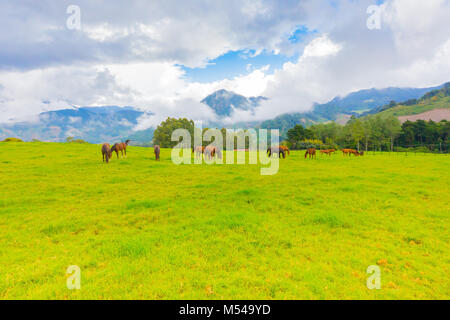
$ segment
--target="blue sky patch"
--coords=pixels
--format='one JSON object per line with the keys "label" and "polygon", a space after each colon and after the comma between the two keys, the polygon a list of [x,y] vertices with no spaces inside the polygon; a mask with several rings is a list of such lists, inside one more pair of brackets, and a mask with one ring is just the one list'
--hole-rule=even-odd
{"label": "blue sky patch", "polygon": [[295,61],[298,59],[298,55],[290,57],[280,54],[264,51],[257,55],[255,50],[240,50],[238,51],[230,51],[219,57],[210,61],[206,67],[202,68],[191,68],[181,65],[181,67],[185,72],[185,76],[188,80],[203,83],[227,79],[232,79],[236,76],[250,74],[254,69],[259,69],[267,65],[271,65],[267,73],[273,73],[275,69],[280,69],[284,63],[291,61]]}

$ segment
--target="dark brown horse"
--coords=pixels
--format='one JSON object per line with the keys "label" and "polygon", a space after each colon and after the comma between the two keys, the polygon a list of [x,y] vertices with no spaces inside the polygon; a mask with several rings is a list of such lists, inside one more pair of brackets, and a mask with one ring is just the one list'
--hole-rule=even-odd
{"label": "dark brown horse", "polygon": [[159,145],[155,145],[154,148],[154,150],[156,161],[160,161],[160,147]]}
{"label": "dark brown horse", "polygon": [[276,147],[272,147],[267,149],[268,156],[271,157],[272,155],[273,154],[277,154],[281,159],[281,155],[282,156],[284,160],[286,157],[286,152],[283,146],[279,147],[280,146]]}
{"label": "dark brown horse", "polygon": [[112,157],[112,149],[111,149],[109,144],[108,143],[104,143],[101,149],[103,158],[103,162],[109,163],[109,159]]}
{"label": "dark brown horse", "polygon": [[111,149],[111,151],[115,151],[117,155],[117,158],[119,158],[119,150],[122,154],[122,158],[124,156],[124,152],[126,157],[126,150],[128,145],[130,141],[131,140],[126,140],[126,142],[124,143],[118,143],[114,144],[114,145]]}
{"label": "dark brown horse", "polygon": [[312,158],[316,158],[316,149],[314,148],[311,148],[307,149],[307,150],[305,154],[305,159],[309,156],[310,160]]}

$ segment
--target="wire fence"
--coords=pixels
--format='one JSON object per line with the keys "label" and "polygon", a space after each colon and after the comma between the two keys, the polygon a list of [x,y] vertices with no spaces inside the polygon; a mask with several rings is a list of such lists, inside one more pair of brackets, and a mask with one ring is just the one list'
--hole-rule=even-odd
{"label": "wire fence", "polygon": [[361,150],[368,154],[373,155],[385,155],[387,154],[395,156],[402,155],[406,156],[413,155],[411,156],[418,155],[448,155],[450,151],[450,143],[440,143],[436,144],[432,144],[410,145],[394,145],[393,149],[385,148],[384,150],[381,148],[370,148],[367,150]]}

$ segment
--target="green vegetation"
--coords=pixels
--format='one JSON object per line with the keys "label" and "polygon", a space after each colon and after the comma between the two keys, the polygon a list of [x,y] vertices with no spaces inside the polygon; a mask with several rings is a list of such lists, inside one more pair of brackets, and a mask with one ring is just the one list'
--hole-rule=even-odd
{"label": "green vegetation", "polygon": [[159,125],[154,132],[153,141],[154,145],[159,145],[164,148],[172,148],[178,144],[178,142],[171,141],[171,137],[173,132],[177,129],[184,129],[188,130],[193,138],[194,134],[194,121],[183,118],[177,119],[169,117]]}
{"label": "green vegetation", "polygon": [[67,143],[73,143],[86,144],[89,143],[84,140],[80,139],[75,139],[72,137],[67,137],[66,140]]}
{"label": "green vegetation", "polygon": [[[428,122],[421,120],[414,122],[407,121],[401,125],[400,121],[393,115],[378,114],[361,118],[352,117],[348,123],[343,126],[333,122],[314,125],[306,129],[299,125],[289,130],[287,134],[288,138],[287,142],[294,149],[302,149],[306,147],[313,147],[321,149],[338,148],[348,148],[346,147],[368,150],[394,150],[394,146],[400,147],[421,146],[429,148],[429,151],[441,151],[448,152],[449,139],[450,133],[450,122],[444,120],[438,123],[431,121]],[[320,139],[319,143],[311,144],[305,144],[304,141],[310,139]]]}
{"label": "green vegetation", "polygon": [[7,138],[2,141],[3,142],[24,142],[20,139],[16,138]]}
{"label": "green vegetation", "polygon": [[[163,149],[161,162],[154,161],[153,149],[128,147],[128,158],[118,160],[114,157],[108,165],[101,162],[100,145],[37,143],[10,143],[3,145],[0,163],[0,299],[120,299],[426,299],[448,299],[449,239],[449,157],[442,155],[399,156],[383,154],[344,158],[341,154],[305,161],[303,152],[292,152],[290,157],[281,161],[279,174],[261,177],[259,165],[174,165],[170,159],[170,150]],[[67,290],[65,271],[70,264],[81,267],[81,290]],[[381,268],[381,290],[367,290],[367,267],[376,264]]]}
{"label": "green vegetation", "polygon": [[405,102],[399,103],[392,102],[388,105],[375,110],[370,113],[378,113],[384,116],[392,115],[397,116],[413,115],[436,109],[446,109],[450,108],[450,83],[447,83],[444,87],[438,90],[434,90],[426,94],[420,99],[412,99]]}

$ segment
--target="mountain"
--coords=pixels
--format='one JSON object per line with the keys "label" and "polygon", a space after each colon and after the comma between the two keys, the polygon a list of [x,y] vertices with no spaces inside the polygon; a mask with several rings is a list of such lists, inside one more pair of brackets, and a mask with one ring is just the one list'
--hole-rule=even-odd
{"label": "mountain", "polygon": [[418,99],[428,92],[442,88],[442,86],[428,88],[400,88],[370,89],[357,91],[349,94],[343,97],[337,97],[325,104],[315,104],[312,111],[303,113],[291,113],[280,115],[274,119],[265,121],[260,124],[260,128],[269,129],[279,129],[283,137],[289,129],[300,123],[305,126],[320,122],[335,121],[344,123],[353,115],[357,116],[365,113],[395,101],[403,101],[411,99]]}
{"label": "mountain", "polygon": [[268,99],[264,97],[252,97],[248,98],[244,96],[237,94],[233,92],[222,89],[215,92],[203,99],[201,102],[209,106],[217,115],[222,117],[226,117],[231,115],[234,109],[247,110],[252,110],[259,105],[263,101]]}
{"label": "mountain", "polygon": [[2,124],[0,127],[0,138],[4,138],[12,136],[27,140],[35,139],[47,141],[59,142],[66,141],[67,136],[85,140],[91,143],[96,143],[120,141],[132,136],[138,137],[142,140],[150,141],[152,137],[151,132],[146,132],[146,135],[140,135],[132,129],[138,124],[138,120],[141,116],[151,114],[129,107],[105,106],[103,107],[84,107],[45,112],[40,114],[37,120],[30,122],[23,122],[11,124]]}
{"label": "mountain", "polygon": [[425,94],[419,99],[412,99],[399,103],[391,103],[374,109],[369,112],[363,114],[362,116],[373,114],[392,115],[399,117],[400,120],[405,121],[409,119],[414,120],[420,120],[418,119],[426,120],[433,119],[437,121],[444,119],[450,121],[449,116],[450,110],[450,82],[445,84],[442,88],[433,90]]}

